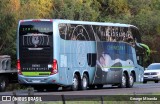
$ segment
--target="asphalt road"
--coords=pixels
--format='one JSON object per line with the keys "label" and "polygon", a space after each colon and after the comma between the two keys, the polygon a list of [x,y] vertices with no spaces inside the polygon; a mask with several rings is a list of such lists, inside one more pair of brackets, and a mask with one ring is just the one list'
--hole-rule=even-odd
{"label": "asphalt road", "polygon": [[[160,83],[148,82],[150,83],[145,84],[141,83],[137,83],[131,88],[123,88],[113,87],[109,85],[104,86],[103,89],[94,89],[90,90],[90,89],[82,91],[62,91],[62,90],[51,92],[37,92],[36,90],[33,92],[31,92],[35,94],[33,95],[120,95],[137,94],[160,94]],[[28,95],[28,90],[18,90],[20,91],[16,91],[16,95]],[[13,91],[9,91],[11,92],[0,92],[0,95],[13,95]]]}
{"label": "asphalt road", "polygon": [[[138,83],[134,84],[133,88],[123,88],[113,87],[109,85],[104,86],[103,89],[94,89],[90,90],[90,89],[82,91],[62,91],[62,90],[51,92],[37,92],[36,90],[32,92],[28,92],[28,90],[21,90],[15,91],[17,97],[25,98],[27,96],[26,100],[27,98],[26,104],[28,100],[28,97],[30,100],[30,96],[27,95],[34,95],[34,97],[38,98],[38,101],[58,101],[64,101],[71,100],[75,101],[75,99],[82,99],[82,100],[86,98],[88,99],[93,98],[93,99],[98,98],[98,101],[101,100],[102,97],[106,97],[108,94],[110,98],[112,94],[113,95],[111,99],[112,99],[114,95],[118,95],[119,98],[121,98],[123,94],[124,96],[126,95],[128,96],[123,100],[127,100],[127,102],[130,98],[131,97],[127,97],[130,96],[134,97],[136,94],[136,96],[140,94],[149,95],[159,94],[160,96],[160,83],[156,83],[150,82],[146,84]],[[17,104],[17,100],[15,103],[15,96],[13,96],[13,91],[8,91],[10,92],[0,92],[0,104]],[[11,96],[12,101],[5,101],[5,103],[2,99],[2,96]],[[22,101],[18,101],[18,104],[24,104],[24,102]],[[157,97],[159,102],[160,97],[156,96]],[[33,104],[35,103],[31,102],[29,103],[33,103]]]}

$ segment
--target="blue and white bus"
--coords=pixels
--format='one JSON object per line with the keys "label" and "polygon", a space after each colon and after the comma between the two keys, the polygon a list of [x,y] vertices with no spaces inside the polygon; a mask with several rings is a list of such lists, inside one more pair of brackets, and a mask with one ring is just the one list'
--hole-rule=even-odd
{"label": "blue and white bus", "polygon": [[57,90],[60,86],[64,88],[70,87],[72,91],[73,90],[85,90],[88,88],[102,88],[104,84],[109,84],[120,87],[132,87],[135,82],[143,82],[143,74],[144,70],[143,66],[143,62],[145,50],[140,44],[141,40],[140,34],[138,30],[135,26],[127,24],[113,23],[92,22],[86,21],[79,21],[56,19],[30,19],[28,20],[20,20],[19,22],[17,34],[17,58],[18,80],[20,84],[32,86],[39,91],[51,89]]}

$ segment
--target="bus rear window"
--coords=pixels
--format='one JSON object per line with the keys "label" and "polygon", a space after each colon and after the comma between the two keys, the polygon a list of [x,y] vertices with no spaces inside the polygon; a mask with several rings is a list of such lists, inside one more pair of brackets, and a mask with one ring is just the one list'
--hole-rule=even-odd
{"label": "bus rear window", "polygon": [[24,21],[26,22],[21,22],[20,25],[19,32],[19,36],[20,44],[24,46],[35,46],[33,47],[42,46],[49,46],[51,43],[53,32],[53,27],[52,22],[48,21]]}

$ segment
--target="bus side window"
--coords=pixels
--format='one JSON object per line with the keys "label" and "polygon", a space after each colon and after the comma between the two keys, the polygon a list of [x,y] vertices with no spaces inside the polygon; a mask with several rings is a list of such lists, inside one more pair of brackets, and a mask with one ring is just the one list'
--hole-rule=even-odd
{"label": "bus side window", "polygon": [[87,60],[88,64],[90,67],[94,67],[96,64],[97,54],[95,53],[88,53],[87,56]]}

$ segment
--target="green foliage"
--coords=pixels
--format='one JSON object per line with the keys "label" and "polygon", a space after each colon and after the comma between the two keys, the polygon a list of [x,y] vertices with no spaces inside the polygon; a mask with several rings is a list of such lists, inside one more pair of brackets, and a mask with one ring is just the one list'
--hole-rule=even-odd
{"label": "green foliage", "polygon": [[21,0],[21,6],[20,15],[20,19],[26,19],[41,18],[51,18],[53,4],[53,0]]}
{"label": "green foliage", "polygon": [[138,2],[139,1],[135,1],[133,0],[130,5],[131,10],[133,15],[132,24],[134,24],[139,27],[141,31],[143,34],[144,35],[152,35],[150,34],[154,35],[154,34],[156,35],[158,33],[159,29],[159,25],[160,21],[159,18],[160,14],[159,16],[160,11],[155,8],[154,8],[153,4],[154,6],[155,2],[151,2],[150,0],[142,0]]}
{"label": "green foliage", "polygon": [[97,0],[100,4],[101,5],[100,10],[101,10],[99,21],[114,22],[126,23],[130,23],[130,20],[131,16],[129,7],[128,2],[128,0]]}
{"label": "green foliage", "polygon": [[15,32],[16,28],[16,17],[17,19],[16,11],[17,11],[19,7],[18,0],[0,0],[0,22],[1,20],[0,29],[0,54],[8,54],[14,56],[15,56],[16,53],[15,48],[15,43],[16,31]]}
{"label": "green foliage", "polygon": [[111,15],[115,15],[124,14],[129,12],[127,1],[128,0],[108,0],[109,10],[111,11]]}
{"label": "green foliage", "polygon": [[65,19],[80,20],[96,21],[96,20],[99,15],[99,8],[98,10],[99,5],[97,1],[95,0],[54,0],[53,16],[53,18]]}

